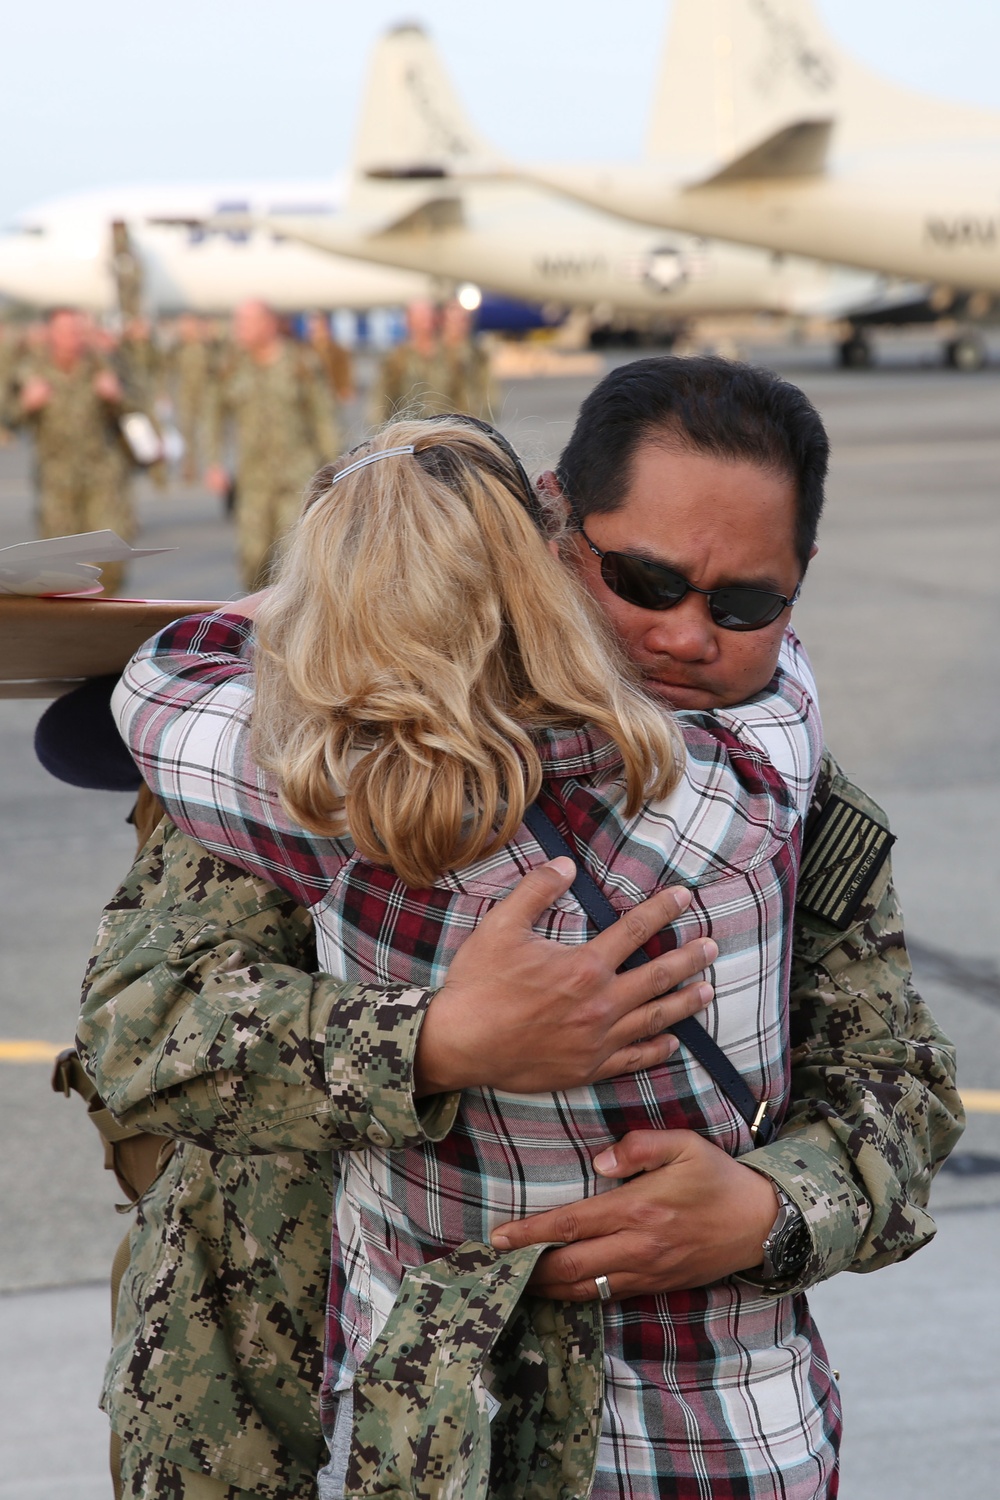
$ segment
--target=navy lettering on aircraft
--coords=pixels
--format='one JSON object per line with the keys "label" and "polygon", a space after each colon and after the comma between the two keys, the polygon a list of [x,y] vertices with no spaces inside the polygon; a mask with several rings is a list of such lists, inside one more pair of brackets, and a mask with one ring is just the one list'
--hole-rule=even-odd
{"label": "navy lettering on aircraft", "polygon": [[[233,244],[248,244],[251,238],[251,230],[234,228],[224,230],[192,225],[189,231],[189,244],[194,245],[204,242],[214,237],[222,237]],[[217,202],[213,210],[214,214],[246,214],[250,212],[250,204],[247,200]]]}
{"label": "navy lettering on aircraft", "polygon": [[569,255],[544,255],[536,258],[535,267],[542,276],[558,279],[578,278],[590,275],[607,273],[608,262],[605,256],[577,257]]}
{"label": "navy lettering on aircraft", "polygon": [[769,93],[781,73],[789,69],[799,74],[799,82],[815,93],[827,93],[835,84],[835,73],[832,60],[810,41],[802,27],[789,17],[781,13],[781,6],[773,0],[750,0],[750,8],[756,15],[767,35],[771,51],[757,71],[756,81],[761,94]]}
{"label": "navy lettering on aircraft", "polygon": [[981,218],[971,215],[953,219],[946,219],[942,217],[928,217],[925,227],[926,241],[939,248],[950,249],[995,249],[1000,243],[1000,217]]}

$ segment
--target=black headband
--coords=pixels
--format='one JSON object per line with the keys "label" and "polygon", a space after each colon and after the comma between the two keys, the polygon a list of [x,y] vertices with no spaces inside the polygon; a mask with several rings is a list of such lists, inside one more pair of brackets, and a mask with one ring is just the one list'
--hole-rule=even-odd
{"label": "black headband", "polygon": [[491,438],[494,442],[510,460],[521,482],[523,494],[520,498],[536,526],[544,532],[546,517],[537,495],[519,456],[510,441],[490,423],[466,413],[450,413],[431,419],[438,421],[454,421],[473,426]]}

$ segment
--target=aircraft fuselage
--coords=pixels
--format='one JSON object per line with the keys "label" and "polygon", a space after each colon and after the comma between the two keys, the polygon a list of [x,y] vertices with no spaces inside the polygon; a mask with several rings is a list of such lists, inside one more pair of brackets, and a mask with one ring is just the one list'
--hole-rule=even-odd
{"label": "aircraft fuselage", "polygon": [[974,164],[953,153],[936,158],[923,151],[919,165],[897,163],[833,166],[827,174],[809,178],[754,181],[683,188],[665,171],[653,166],[618,169],[532,169],[532,178],[574,198],[639,223],[735,240],[775,251],[822,258],[865,269],[972,291],[1000,292],[1000,152],[981,152]]}
{"label": "aircraft fuselage", "polygon": [[[763,310],[778,313],[813,312],[831,296],[831,282],[843,283],[843,272],[800,259],[768,257],[755,249],[685,236],[632,228],[602,214],[566,212],[539,193],[500,186],[459,190],[454,223],[442,228],[403,227],[374,233],[353,213],[303,217],[269,216],[267,223],[274,231],[331,252],[423,272],[452,281],[472,281],[515,299],[573,307],[612,309],[620,314],[684,317]],[[853,292],[860,301],[871,294],[870,279],[857,277]]]}

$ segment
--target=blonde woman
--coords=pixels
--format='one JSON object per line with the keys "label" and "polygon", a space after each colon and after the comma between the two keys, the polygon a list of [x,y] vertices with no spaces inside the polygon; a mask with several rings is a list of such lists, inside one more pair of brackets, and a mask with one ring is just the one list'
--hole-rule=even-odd
{"label": "blonde woman", "polygon": [[[466,934],[543,854],[522,821],[536,797],[619,912],[664,884],[683,883],[695,891],[681,934],[709,937],[717,997],[705,1021],[758,1100],[782,1101],[786,1091],[785,1007],[790,926],[801,827],[822,744],[811,672],[790,632],[769,689],[738,708],[681,716],[684,734],[642,691],[561,548],[515,456],[494,436],[460,419],[392,423],[360,457],[329,474],[292,534],[275,585],[257,609],[256,631],[245,614],[206,616],[171,627],[134,658],[115,697],[120,725],[145,776],[177,822],[207,846],[279,885],[313,910],[322,965],[337,977],[399,982],[402,1007],[441,980]],[[592,1158],[630,1129],[693,1128],[736,1157],[751,1147],[746,1123],[693,1057],[667,1039],[646,1072],[559,1094],[527,1096],[468,1089],[448,1137],[430,1146],[353,1153],[345,1160],[337,1204],[340,1274],[335,1280],[331,1385],[344,1393],[391,1311],[405,1272],[469,1241],[487,1242],[494,1226],[601,1190]],[[835,1492],[837,1398],[804,1300],[763,1298],[749,1284],[732,1279],[696,1290],[604,1304],[604,1420],[591,1493],[600,1498],[723,1495],[806,1500]],[[571,895],[550,911],[546,932],[571,943],[587,936],[587,917]]]}

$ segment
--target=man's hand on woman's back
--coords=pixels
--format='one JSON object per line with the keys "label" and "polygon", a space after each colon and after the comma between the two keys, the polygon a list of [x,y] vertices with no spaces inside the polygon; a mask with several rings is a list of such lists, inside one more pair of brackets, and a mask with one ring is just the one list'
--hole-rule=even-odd
{"label": "man's hand on woman's back", "polygon": [[557,859],[532,871],[475,929],[452,962],[446,982],[429,1006],[418,1041],[415,1073],[418,1096],[480,1086],[525,1093],[553,1092],[656,1066],[668,1059],[680,1044],[665,1029],[708,1006],[714,993],[708,982],[690,982],[714,961],[718,950],[713,940],[699,938],[640,967],[618,974],[620,965],[658,931],[671,924],[690,905],[690,892],[679,886],[661,891],[622,917],[617,924],[583,945],[572,946],[541,938],[532,926],[571,885],[575,872],[570,860]]}

